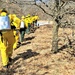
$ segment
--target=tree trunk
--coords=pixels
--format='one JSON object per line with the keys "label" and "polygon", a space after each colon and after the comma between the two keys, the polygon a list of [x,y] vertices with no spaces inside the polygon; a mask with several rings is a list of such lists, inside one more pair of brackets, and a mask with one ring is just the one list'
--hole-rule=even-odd
{"label": "tree trunk", "polygon": [[52,52],[54,53],[58,52],[58,32],[59,26],[60,25],[57,24],[53,25],[53,32],[52,45]]}

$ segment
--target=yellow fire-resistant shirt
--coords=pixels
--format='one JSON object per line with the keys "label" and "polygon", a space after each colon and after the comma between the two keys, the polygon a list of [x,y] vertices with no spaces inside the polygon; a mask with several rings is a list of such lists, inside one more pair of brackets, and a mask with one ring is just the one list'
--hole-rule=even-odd
{"label": "yellow fire-resistant shirt", "polygon": [[21,20],[17,17],[16,16],[13,20],[13,22],[12,22],[15,27],[19,29],[20,27],[20,22]]}

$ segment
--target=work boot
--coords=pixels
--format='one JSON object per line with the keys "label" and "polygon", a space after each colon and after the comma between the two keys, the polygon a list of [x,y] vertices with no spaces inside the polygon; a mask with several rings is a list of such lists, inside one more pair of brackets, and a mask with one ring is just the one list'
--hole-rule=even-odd
{"label": "work boot", "polygon": [[11,58],[9,58],[9,64],[12,64],[13,63],[13,59]]}

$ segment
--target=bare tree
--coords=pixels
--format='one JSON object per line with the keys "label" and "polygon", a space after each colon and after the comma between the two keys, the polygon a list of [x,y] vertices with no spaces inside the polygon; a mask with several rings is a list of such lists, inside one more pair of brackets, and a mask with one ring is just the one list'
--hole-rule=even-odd
{"label": "bare tree", "polygon": [[[62,22],[61,21],[65,14],[75,14],[75,12],[73,8],[70,9],[70,6],[69,9],[65,10],[64,8],[66,4],[67,5],[69,1],[75,1],[73,0],[55,0],[55,5],[53,9],[52,9],[45,3],[41,1],[43,0],[40,0],[45,6],[49,8],[49,10],[52,10],[52,13],[51,11],[49,12],[46,11],[41,5],[37,5],[36,3],[36,5],[42,9],[45,13],[53,17],[54,24],[53,27],[53,33],[52,46],[52,52],[54,53],[58,52],[58,34],[59,26],[60,26]],[[65,26],[67,22],[68,25],[69,22],[67,21],[64,22]],[[72,22],[70,22],[70,23],[71,23]]]}
{"label": "bare tree", "polygon": [[[31,0],[27,2],[27,1],[22,2],[25,4],[34,5],[35,5],[42,9],[44,12],[45,13],[52,17],[53,19],[54,24],[53,27],[53,33],[52,46],[52,52],[54,53],[58,52],[58,31],[60,26],[64,24],[64,25],[68,24],[66,25],[70,24],[70,26],[73,22],[67,19],[67,21],[62,22],[63,17],[67,14],[75,14],[75,10],[74,12],[75,8],[69,7],[68,9],[64,9],[64,8],[69,2],[70,1],[75,1],[73,0],[54,0],[54,4],[53,5],[55,6],[50,7],[50,5],[46,3],[41,0],[39,0],[39,3],[36,3],[37,0],[33,0],[32,2]],[[18,0],[16,0],[16,1],[17,1]],[[29,2],[30,2],[30,3],[29,4]],[[44,9],[44,7],[45,7],[45,8]]]}

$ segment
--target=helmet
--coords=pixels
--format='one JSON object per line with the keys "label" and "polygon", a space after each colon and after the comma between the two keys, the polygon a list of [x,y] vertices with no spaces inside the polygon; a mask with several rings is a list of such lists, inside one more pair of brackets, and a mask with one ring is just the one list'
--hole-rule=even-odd
{"label": "helmet", "polygon": [[26,17],[23,16],[20,18],[24,19]]}
{"label": "helmet", "polygon": [[13,17],[16,17],[16,14],[12,14]]}
{"label": "helmet", "polygon": [[6,16],[8,14],[6,12],[2,12],[1,15],[2,16]]}
{"label": "helmet", "polygon": [[29,17],[30,17],[30,14],[26,15]]}

